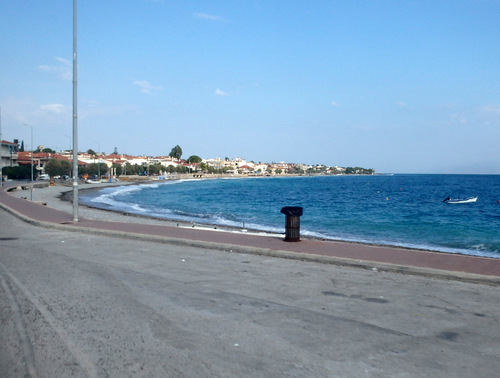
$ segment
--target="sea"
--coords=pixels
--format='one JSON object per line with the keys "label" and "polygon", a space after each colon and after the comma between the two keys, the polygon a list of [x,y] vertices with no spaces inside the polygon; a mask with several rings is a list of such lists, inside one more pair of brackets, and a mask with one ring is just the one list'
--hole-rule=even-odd
{"label": "sea", "polygon": [[[283,207],[298,206],[303,208],[303,214],[300,218],[300,235],[304,237],[392,246],[500,258],[500,175],[437,175],[395,174],[391,175],[355,176],[318,176],[172,180],[156,181],[146,184],[107,187],[98,191],[81,192],[80,202],[89,206],[159,218],[209,225],[227,226],[273,233],[285,233],[285,215],[280,212]],[[446,197],[463,198],[478,196],[477,203],[449,204],[443,201]]]}

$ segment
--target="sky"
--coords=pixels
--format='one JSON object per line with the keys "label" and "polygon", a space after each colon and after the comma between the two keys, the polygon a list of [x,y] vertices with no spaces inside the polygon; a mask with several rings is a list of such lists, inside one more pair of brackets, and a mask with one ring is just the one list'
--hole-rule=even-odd
{"label": "sky", "polygon": [[[378,173],[475,173],[500,174],[500,0],[185,0],[79,0],[77,7],[77,81],[78,149],[152,156],[168,155],[174,146],[181,145],[184,159],[194,154],[204,158],[241,158],[256,162],[285,162],[374,168]],[[30,133],[33,128],[33,143],[59,151],[72,148],[73,116],[73,0],[20,0],[0,2],[0,100],[2,140],[20,139],[30,149]]]}

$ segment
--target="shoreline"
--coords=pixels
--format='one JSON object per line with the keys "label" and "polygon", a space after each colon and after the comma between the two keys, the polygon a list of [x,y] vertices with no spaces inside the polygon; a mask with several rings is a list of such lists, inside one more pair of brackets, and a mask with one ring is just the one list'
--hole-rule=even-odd
{"label": "shoreline", "polygon": [[[284,233],[273,233],[255,229],[203,223],[196,223],[187,221],[157,217],[104,208],[90,205],[79,202],[79,217],[86,220],[112,221],[117,222],[130,223],[133,218],[133,223],[165,226],[179,228],[190,228],[218,232],[223,232],[249,234],[279,238],[284,237]],[[33,198],[34,202],[40,202],[44,203],[48,206],[71,214],[73,210],[72,206],[73,192],[71,186],[58,184],[41,188],[34,187],[33,192]],[[83,192],[96,192],[103,189],[113,187],[120,187],[138,185],[145,185],[157,182],[155,181],[135,181],[79,185],[79,194]],[[12,190],[9,194],[19,198],[27,197],[26,194],[27,190]]]}
{"label": "shoreline", "polygon": [[[150,216],[94,206],[80,203],[79,206],[79,212],[82,217],[89,220],[105,220],[121,222],[131,222],[131,218],[137,223],[143,224],[160,225],[179,228],[190,228],[209,231],[248,234],[273,237],[274,238],[284,238],[284,233],[276,233],[255,229],[205,223],[198,223],[180,220]],[[481,255],[470,253],[447,251],[423,247],[379,243],[375,243],[329,238],[324,238],[305,235],[301,234],[301,240],[306,240],[332,242],[371,247],[397,249],[402,249],[412,251],[417,251],[439,253],[450,255],[458,255],[498,259],[498,257]],[[73,192],[70,186],[60,185],[56,185],[45,188],[44,190],[52,188],[52,192],[57,191],[57,193],[49,196],[44,195],[43,200],[57,209],[72,213],[72,204]],[[138,181],[130,181],[109,183],[91,184],[83,184],[88,187],[79,186],[79,192],[96,192],[103,189],[111,187],[122,187],[126,186],[154,184],[157,181],[143,180]],[[237,177],[234,179],[241,179],[241,177]],[[40,193],[38,188],[36,193]]]}
{"label": "shoreline", "polygon": [[[0,193],[4,197],[1,202],[2,208],[30,224],[49,228],[125,238],[171,244],[181,246],[206,248],[224,252],[248,254],[354,267],[371,270],[424,276],[497,285],[500,272],[500,258],[486,257],[414,249],[338,241],[303,239],[298,243],[285,242],[282,235],[275,235],[216,229],[179,226],[175,222],[135,216],[131,219],[129,214],[122,214],[112,211],[102,211],[98,209],[84,206],[80,206],[78,221],[71,220],[73,207],[71,202],[60,200],[61,193],[70,191],[71,187],[58,185],[34,190],[33,201],[26,200],[26,190],[16,190],[15,184]],[[84,189],[95,190],[91,185]]]}
{"label": "shoreline", "polygon": [[[139,214],[107,208],[80,203],[79,205],[89,209],[117,214],[118,214],[124,217],[133,217],[137,219],[154,222],[156,221],[166,226],[181,228],[194,228],[202,230],[251,234],[274,237],[284,237],[284,233],[275,233],[256,229],[206,223],[198,223],[181,220],[151,216],[143,214]],[[73,193],[71,190],[66,192],[61,193],[58,198],[62,201],[71,202],[73,199]],[[109,184],[105,187],[115,187],[138,185],[146,185],[152,182],[144,182],[132,182],[124,184],[110,185]],[[103,184],[96,184],[96,186],[91,188],[80,189],[80,191],[91,192],[96,192],[105,188],[99,186]]]}
{"label": "shoreline", "polygon": [[[256,229],[204,223],[198,223],[181,220],[157,217],[100,207],[79,203],[79,217],[88,220],[110,221],[130,223],[133,218],[133,223],[165,226],[177,228],[189,228],[217,232],[223,232],[265,236],[276,238],[284,238],[285,233],[276,233]],[[34,187],[33,201],[42,202],[53,208],[69,213],[73,211],[72,205],[73,191],[71,186],[60,184],[41,188]],[[301,234],[301,240],[321,241],[380,248],[398,249],[446,254],[447,255],[456,255],[498,259],[500,257],[453,251],[445,251],[432,248],[391,244],[376,243],[310,236]],[[79,184],[79,192],[96,192],[106,188],[154,184],[158,181],[145,180],[108,183],[104,182],[97,184]],[[9,194],[17,197],[26,198],[23,194],[27,191],[12,190]],[[241,179],[241,176],[234,179]]]}

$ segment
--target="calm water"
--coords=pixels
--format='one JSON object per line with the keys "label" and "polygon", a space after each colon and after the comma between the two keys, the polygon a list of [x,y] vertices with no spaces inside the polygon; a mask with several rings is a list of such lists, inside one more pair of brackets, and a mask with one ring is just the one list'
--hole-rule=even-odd
{"label": "calm water", "polygon": [[[150,216],[202,223],[235,226],[274,232],[284,233],[285,216],[279,212],[283,206],[303,206],[304,214],[301,218],[301,235],[321,238],[421,248],[449,252],[487,256],[500,258],[500,202],[500,175],[395,175],[390,176],[337,176],[196,180],[159,182],[155,184],[107,188],[95,193],[81,195],[81,202],[89,205]],[[441,201],[448,196],[455,198],[478,196],[478,202],[469,204],[446,204]]]}

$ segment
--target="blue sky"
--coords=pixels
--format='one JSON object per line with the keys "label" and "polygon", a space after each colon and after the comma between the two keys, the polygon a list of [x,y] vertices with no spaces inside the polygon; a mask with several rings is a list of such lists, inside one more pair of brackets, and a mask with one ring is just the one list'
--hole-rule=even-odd
{"label": "blue sky", "polygon": [[[191,154],[207,158],[240,157],[257,162],[293,162],[373,168],[380,172],[409,173],[500,173],[500,0],[360,0],[356,1],[334,0],[228,0],[212,1],[126,0],[79,0],[78,5],[78,110],[79,150],[95,150],[142,155],[167,155],[173,146],[180,145],[186,158]],[[0,100],[3,140],[21,139],[29,147],[30,129],[22,124],[33,125],[35,146],[42,145],[58,150],[71,148],[72,122],[72,0],[21,0],[0,2]]]}

